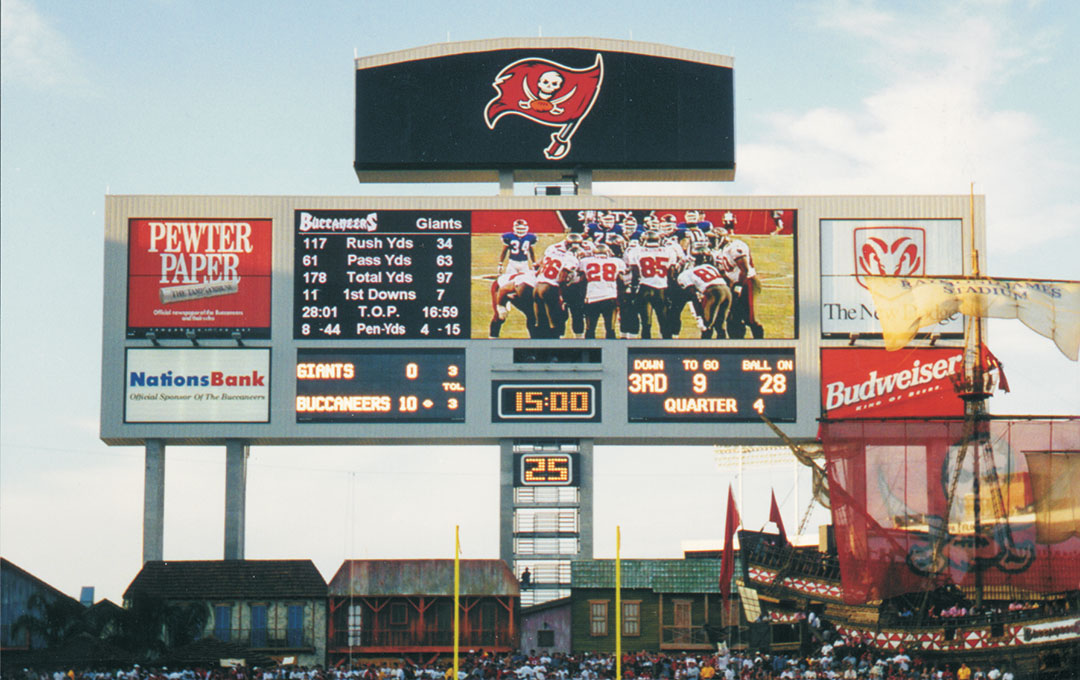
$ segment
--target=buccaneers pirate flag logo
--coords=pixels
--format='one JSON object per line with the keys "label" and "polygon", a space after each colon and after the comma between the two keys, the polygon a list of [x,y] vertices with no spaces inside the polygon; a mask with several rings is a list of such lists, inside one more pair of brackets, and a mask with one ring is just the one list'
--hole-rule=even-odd
{"label": "buccaneers pirate flag logo", "polygon": [[593,106],[599,92],[603,77],[603,57],[598,53],[594,65],[583,69],[574,69],[542,58],[525,58],[509,64],[500,71],[492,84],[498,93],[487,105],[484,112],[486,125],[491,130],[504,115],[519,115],[542,125],[558,128],[551,136],[551,144],[542,152],[548,160],[560,160],[569,153],[572,137]]}

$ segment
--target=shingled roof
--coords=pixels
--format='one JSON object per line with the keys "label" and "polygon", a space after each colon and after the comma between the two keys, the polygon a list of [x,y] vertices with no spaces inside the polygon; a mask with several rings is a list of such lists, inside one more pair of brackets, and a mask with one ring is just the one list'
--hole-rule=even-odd
{"label": "shingled roof", "polygon": [[327,584],[311,560],[226,560],[222,561],[152,561],[146,563],[124,593],[125,601],[139,595],[147,595],[169,599],[215,598],[230,599],[269,598],[325,598],[327,593]]}
{"label": "shingled roof", "polygon": [[[626,588],[650,589],[655,592],[670,593],[719,593],[719,582],[721,571],[721,559],[658,559],[654,560],[621,560],[621,587]],[[572,561],[571,570],[571,588],[615,588],[615,564],[613,560]]]}
{"label": "shingled roof", "polygon": [[[412,560],[346,560],[329,583],[330,596],[362,595],[367,596],[428,595],[433,596],[452,596],[454,588],[453,560],[449,559]],[[472,596],[518,596],[520,592],[517,579],[502,560],[460,560],[460,594]]]}

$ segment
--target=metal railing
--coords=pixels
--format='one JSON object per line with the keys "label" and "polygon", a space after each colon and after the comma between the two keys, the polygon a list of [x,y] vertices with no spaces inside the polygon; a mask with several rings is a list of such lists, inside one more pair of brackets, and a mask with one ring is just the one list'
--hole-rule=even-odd
{"label": "metal railing", "polygon": [[307,632],[301,629],[235,628],[228,629],[214,629],[209,636],[220,641],[236,643],[248,646],[254,649],[287,649],[314,648],[313,637]]}
{"label": "metal railing", "polygon": [[710,643],[706,631],[700,627],[687,627],[665,626],[662,629],[662,643],[666,645],[707,645]]}
{"label": "metal railing", "polygon": [[[453,629],[424,631],[419,633],[407,630],[376,629],[374,630],[349,631],[345,630],[337,631],[331,636],[331,645],[338,647],[388,648],[415,647],[453,647]],[[468,647],[504,647],[512,644],[511,636],[500,630],[473,630],[460,632],[458,645]]]}

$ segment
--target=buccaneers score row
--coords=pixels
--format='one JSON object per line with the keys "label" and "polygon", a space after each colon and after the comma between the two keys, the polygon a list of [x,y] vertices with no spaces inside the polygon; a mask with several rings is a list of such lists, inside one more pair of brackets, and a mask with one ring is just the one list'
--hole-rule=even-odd
{"label": "buccaneers score row", "polygon": [[[491,423],[561,422],[568,423],[639,422],[757,422],[762,414],[777,422],[793,422],[796,418],[796,375],[793,349],[677,348],[646,349],[630,348],[627,355],[626,414],[603,413],[601,380],[496,380],[491,382]],[[341,349],[301,348],[296,355],[296,417],[298,423],[393,422],[466,422],[466,392],[465,349],[461,348]]]}

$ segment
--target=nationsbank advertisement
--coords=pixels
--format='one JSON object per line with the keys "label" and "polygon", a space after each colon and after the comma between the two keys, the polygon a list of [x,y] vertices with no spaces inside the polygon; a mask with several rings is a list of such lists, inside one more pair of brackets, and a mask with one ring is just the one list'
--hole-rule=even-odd
{"label": "nationsbank advertisement", "polygon": [[269,421],[270,371],[270,349],[128,348],[126,352],[125,391],[125,423],[217,423],[240,422],[256,423]]}
{"label": "nationsbank advertisement", "polygon": [[[820,221],[821,259],[821,311],[822,333],[824,337],[858,334],[881,334],[881,328],[875,315],[874,303],[863,278],[869,276],[963,276],[962,219],[824,219]],[[962,317],[958,314],[926,332],[946,335],[963,333]]]}

